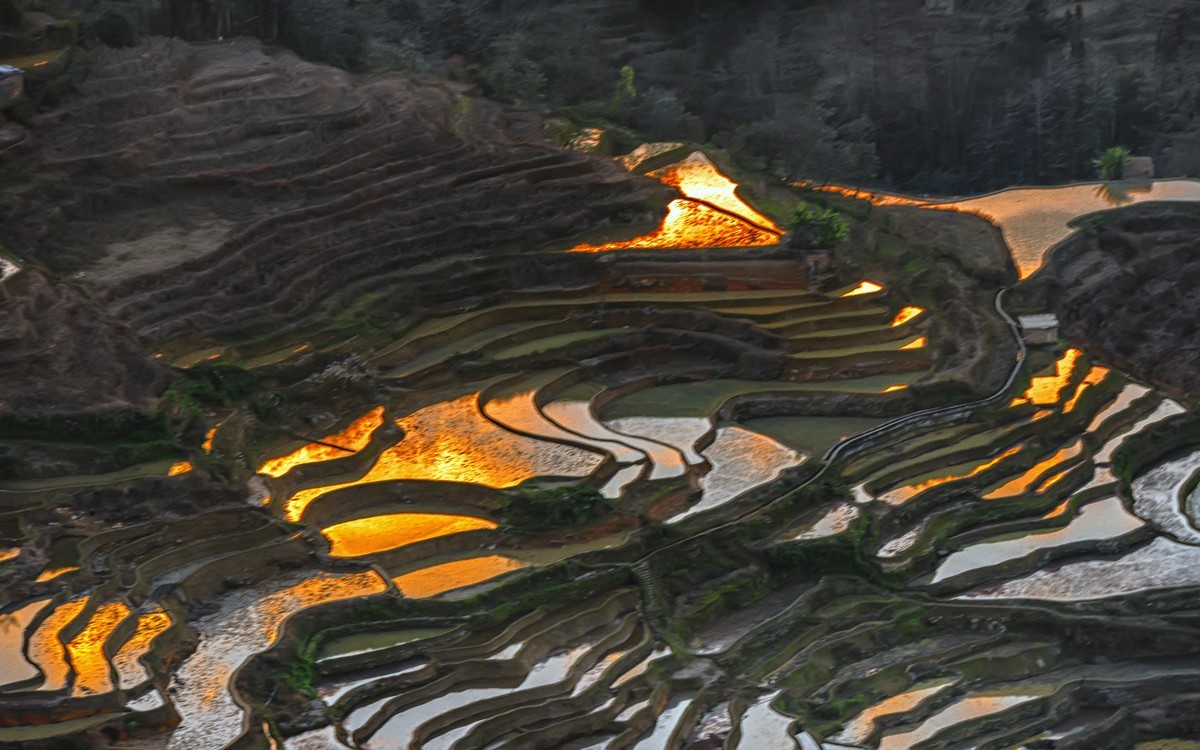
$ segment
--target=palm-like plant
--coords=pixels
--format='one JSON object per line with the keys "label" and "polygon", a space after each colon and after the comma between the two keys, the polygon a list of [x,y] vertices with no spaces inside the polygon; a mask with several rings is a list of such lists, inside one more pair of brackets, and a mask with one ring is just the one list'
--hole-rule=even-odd
{"label": "palm-like plant", "polygon": [[1100,171],[1101,178],[1106,181],[1122,179],[1126,170],[1132,162],[1132,152],[1125,146],[1114,146],[1105,150],[1092,162]]}

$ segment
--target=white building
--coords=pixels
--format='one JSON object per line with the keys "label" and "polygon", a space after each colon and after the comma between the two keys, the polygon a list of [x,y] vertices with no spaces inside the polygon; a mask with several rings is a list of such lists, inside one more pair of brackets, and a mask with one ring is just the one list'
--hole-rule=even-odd
{"label": "white building", "polygon": [[1051,344],[1057,341],[1058,337],[1059,321],[1055,314],[1038,314],[1036,315],[1019,316],[1018,321],[1024,341],[1030,345],[1038,345]]}

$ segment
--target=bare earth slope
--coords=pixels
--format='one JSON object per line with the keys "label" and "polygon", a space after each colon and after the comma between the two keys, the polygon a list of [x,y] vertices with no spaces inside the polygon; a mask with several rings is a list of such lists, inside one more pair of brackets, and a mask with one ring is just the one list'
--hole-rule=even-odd
{"label": "bare earth slope", "polygon": [[1200,210],[1190,205],[1153,204],[1128,208],[1085,223],[1085,230],[1057,252],[1049,269],[1050,299],[1064,326],[1064,334],[1087,345],[1097,355],[1170,390],[1200,397],[1200,343],[1196,335],[1200,312],[1200,260],[1196,254],[1200,225]]}
{"label": "bare earth slope", "polygon": [[[603,160],[563,151],[544,143],[538,118],[470,97],[460,87],[402,77],[357,77],[243,40],[194,45],[172,40],[156,40],[136,48],[95,52],[78,98],[34,123],[41,146],[5,166],[30,177],[13,183],[3,205],[4,242],[56,270],[80,273],[113,312],[149,342],[193,334],[233,338],[271,332],[319,311],[335,313],[395,286],[439,289],[450,270],[468,286],[472,281],[471,259],[506,254],[568,237],[608,219],[644,218],[652,213],[646,198],[663,196],[662,188]],[[495,281],[495,265],[475,273]]]}
{"label": "bare earth slope", "polygon": [[143,355],[129,329],[112,320],[97,303],[69,286],[52,284],[40,271],[27,270],[3,282],[3,301],[0,305],[0,369],[3,373],[3,386],[0,390],[0,411],[27,415],[100,410],[147,406],[166,383],[165,371]]}

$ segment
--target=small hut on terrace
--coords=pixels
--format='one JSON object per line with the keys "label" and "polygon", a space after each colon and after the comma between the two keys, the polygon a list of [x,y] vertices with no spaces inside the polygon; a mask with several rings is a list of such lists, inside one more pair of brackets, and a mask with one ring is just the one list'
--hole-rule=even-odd
{"label": "small hut on terrace", "polygon": [[12,106],[19,102],[24,97],[24,71],[19,68],[9,65],[0,65],[0,109]]}

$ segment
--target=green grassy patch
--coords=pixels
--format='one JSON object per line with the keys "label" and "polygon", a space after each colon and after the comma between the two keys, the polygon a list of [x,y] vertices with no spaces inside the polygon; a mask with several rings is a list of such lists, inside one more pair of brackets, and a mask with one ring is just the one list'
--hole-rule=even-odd
{"label": "green grassy patch", "polygon": [[360,633],[336,639],[322,645],[319,654],[319,659],[327,659],[357,654],[387,648],[430,638],[450,632],[453,628],[443,627],[441,628],[419,628]]}
{"label": "green grassy patch", "polygon": [[832,446],[847,438],[867,431],[887,421],[883,418],[857,417],[768,417],[748,420],[741,423],[747,428],[771,437],[803,454],[819,457]]}
{"label": "green grassy patch", "polygon": [[906,385],[922,374],[914,372],[873,376],[849,380],[805,383],[776,381],[758,381],[734,379],[724,379],[653,387],[636,392],[613,402],[604,408],[604,419],[638,416],[671,417],[697,417],[708,416],[725,400],[733,396],[770,392],[791,392],[814,393],[824,392],[877,394],[894,385]]}
{"label": "green grassy patch", "polygon": [[627,327],[622,328],[610,328],[594,330],[576,331],[536,340],[511,347],[495,354],[493,359],[500,360],[506,360],[539,353],[568,347],[574,344],[606,337],[615,334],[632,330]]}

